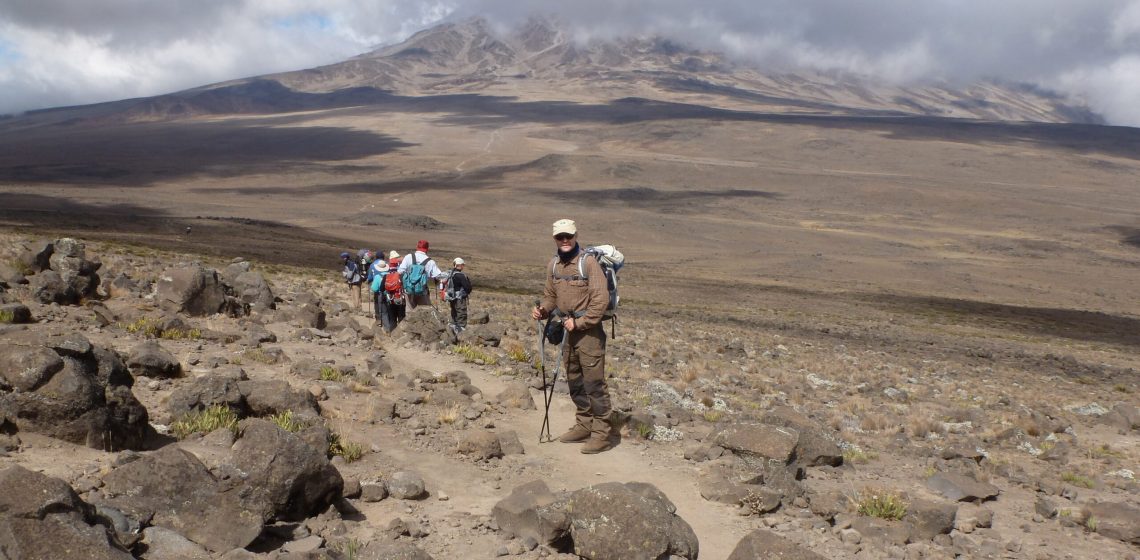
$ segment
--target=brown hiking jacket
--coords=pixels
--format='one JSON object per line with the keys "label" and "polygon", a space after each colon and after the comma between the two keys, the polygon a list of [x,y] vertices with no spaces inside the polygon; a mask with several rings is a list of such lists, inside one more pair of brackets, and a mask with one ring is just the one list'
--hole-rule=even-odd
{"label": "brown hiking jacket", "polygon": [[584,250],[580,250],[578,255],[566,263],[562,263],[556,255],[546,267],[546,280],[541,307],[549,312],[556,309],[567,315],[582,315],[575,320],[578,326],[576,330],[587,330],[599,324],[609,303],[609,295],[606,278],[601,266],[595,258],[587,258],[584,267],[588,280],[579,278],[578,260],[583,258]]}

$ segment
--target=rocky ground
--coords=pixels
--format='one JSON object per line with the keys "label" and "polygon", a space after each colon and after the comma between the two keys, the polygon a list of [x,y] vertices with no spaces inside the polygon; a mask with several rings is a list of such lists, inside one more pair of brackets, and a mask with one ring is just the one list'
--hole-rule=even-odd
{"label": "rocky ground", "polygon": [[[879,300],[857,308],[828,301],[802,305],[793,291],[751,312],[707,306],[626,306],[606,359],[623,433],[615,449],[596,456],[581,455],[574,445],[537,442],[543,404],[535,324],[526,318],[533,294],[475,291],[472,326],[455,340],[429,308],[417,310],[390,336],[349,303],[335,271],[280,267],[61,239],[48,242],[4,234],[0,254],[0,488],[0,558],[537,558],[1075,558],[1140,558],[1139,409],[1135,336],[1113,327],[1082,339],[1048,324],[1031,334],[1014,320],[979,322],[930,302],[903,314]],[[550,411],[554,435],[569,427],[572,407],[560,382]]]}

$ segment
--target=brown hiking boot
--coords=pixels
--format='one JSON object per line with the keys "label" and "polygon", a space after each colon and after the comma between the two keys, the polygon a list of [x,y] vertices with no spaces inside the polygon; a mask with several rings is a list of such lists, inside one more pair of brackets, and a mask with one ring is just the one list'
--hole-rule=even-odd
{"label": "brown hiking boot", "polygon": [[558,440],[563,443],[578,443],[586,440],[591,435],[591,431],[581,423],[579,423],[559,437]]}
{"label": "brown hiking boot", "polygon": [[599,437],[596,435],[590,437],[580,450],[581,453],[586,454],[596,454],[611,449],[613,445],[609,437]]}

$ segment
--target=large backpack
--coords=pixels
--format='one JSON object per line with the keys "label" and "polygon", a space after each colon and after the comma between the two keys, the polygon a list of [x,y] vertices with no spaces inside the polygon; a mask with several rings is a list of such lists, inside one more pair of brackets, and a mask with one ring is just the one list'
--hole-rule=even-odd
{"label": "large backpack", "polygon": [[389,302],[396,305],[400,305],[404,303],[404,294],[402,285],[401,276],[395,269],[390,269],[384,276],[383,287]]}
{"label": "large backpack", "polygon": [[[620,300],[618,289],[618,272],[624,265],[624,256],[614,245],[598,245],[586,248],[578,261],[578,273],[577,278],[588,280],[585,264],[585,258],[590,257],[595,259],[601,267],[606,278],[609,301],[606,309],[603,315],[603,319],[611,319],[611,335],[614,331],[613,326],[616,321],[616,314]],[[561,278],[556,274],[557,258],[552,264],[552,275]]]}
{"label": "large backpack", "polygon": [[428,278],[426,264],[432,260],[429,256],[420,262],[416,262],[416,256],[413,251],[411,258],[411,265],[403,275],[403,288],[405,293],[413,297],[427,294]]}
{"label": "large backpack", "polygon": [[441,301],[449,302],[455,300],[455,288],[453,280],[455,270],[454,269],[442,273],[436,280],[439,290],[439,296]]}

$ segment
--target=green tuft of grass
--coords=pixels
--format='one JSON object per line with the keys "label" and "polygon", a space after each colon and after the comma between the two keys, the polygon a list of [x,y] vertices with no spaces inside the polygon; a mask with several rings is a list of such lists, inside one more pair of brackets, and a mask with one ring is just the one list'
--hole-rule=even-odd
{"label": "green tuft of grass", "polygon": [[341,542],[333,545],[330,548],[339,554],[341,559],[346,560],[356,560],[360,552],[363,548],[363,543],[355,538],[349,538]]}
{"label": "green tuft of grass", "polygon": [[516,363],[528,363],[532,361],[532,355],[520,344],[513,344],[507,350],[507,356]]}
{"label": "green tuft of grass", "polygon": [[1065,472],[1060,476],[1063,481],[1073,485],[1089,489],[1093,489],[1096,485],[1095,481],[1088,477],[1072,472]]}
{"label": "green tuft of grass", "polygon": [[344,377],[343,373],[337,368],[330,366],[322,366],[319,371],[319,379],[323,381],[342,381]]}
{"label": "green tuft of grass", "polygon": [[159,335],[160,338],[168,340],[199,340],[201,337],[201,330],[196,328],[185,330],[174,328],[176,329],[170,329],[162,330]]}
{"label": "green tuft of grass", "polygon": [[484,365],[497,365],[498,359],[494,356],[485,352],[478,348],[467,343],[463,343],[455,346],[454,351],[463,357],[465,362],[470,363],[474,363],[481,360]]}
{"label": "green tuft of grass", "polygon": [[283,412],[269,416],[269,420],[284,430],[291,433],[296,433],[309,427],[309,423],[306,419],[298,418],[290,409]]}
{"label": "green tuft of grass", "polygon": [[119,325],[130,334],[141,334],[147,337],[157,337],[161,332],[161,330],[156,322],[152,319],[146,317],[142,317],[132,322]]}
{"label": "green tuft of grass", "polygon": [[14,312],[6,310],[0,310],[0,323],[7,324],[14,322],[15,316]]}
{"label": "green tuft of grass", "polygon": [[857,494],[854,501],[857,507],[857,513],[865,516],[891,520],[901,520],[906,514],[908,505],[898,493],[867,488],[861,494]]}
{"label": "green tuft of grass", "polygon": [[709,409],[702,412],[702,417],[707,421],[711,423],[715,423],[721,420],[724,416],[723,411],[714,409]]}
{"label": "green tuft of grass", "polygon": [[[879,455],[874,452],[868,452],[858,449],[853,448],[844,451],[843,456],[844,463],[859,464],[866,464],[873,460],[878,459]],[[934,474],[931,472],[928,478]]]}
{"label": "green tuft of grass", "polygon": [[1093,533],[1097,532],[1099,521],[1095,516],[1090,515],[1085,521],[1085,526],[1088,531]]}
{"label": "green tuft of grass", "polygon": [[238,419],[237,414],[227,406],[219,405],[214,405],[202,410],[196,410],[184,416],[170,425],[171,433],[180,440],[185,438],[195,433],[209,433],[220,428],[226,428],[235,434],[237,433]]}
{"label": "green tuft of grass", "polygon": [[638,436],[643,439],[647,440],[651,439],[655,432],[654,427],[648,424],[642,423],[636,426],[635,430]]}
{"label": "green tuft of grass", "polygon": [[335,456],[340,456],[344,458],[346,462],[350,463],[354,462],[362,457],[364,453],[364,448],[361,444],[344,439],[338,434],[333,432],[329,448],[329,454]]}

